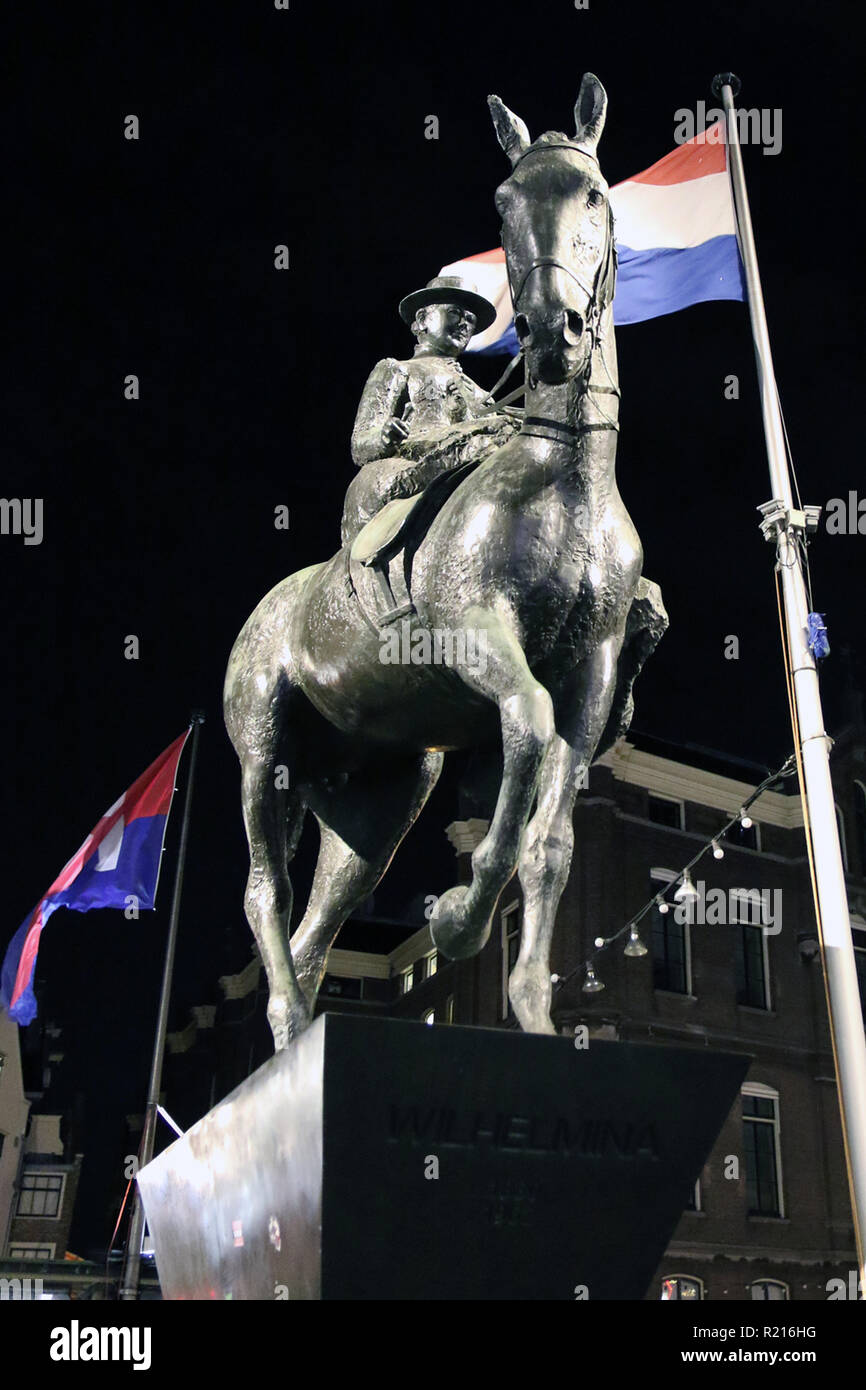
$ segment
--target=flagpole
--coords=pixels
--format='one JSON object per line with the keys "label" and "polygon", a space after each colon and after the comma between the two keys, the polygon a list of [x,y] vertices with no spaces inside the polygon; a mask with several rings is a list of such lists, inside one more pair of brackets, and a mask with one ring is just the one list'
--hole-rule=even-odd
{"label": "flagpole", "polygon": [[[153,1156],[163,1065],[173,970],[181,900],[200,727],[204,722],[204,714],[197,710],[191,713],[192,743],[174,884],[158,1014],[139,1162],[140,1168],[150,1162]],[[141,1197],[136,1183],[134,1200],[126,1247],[119,1297],[120,1301],[135,1301],[138,1297],[141,1248],[145,1217]]]}
{"label": "flagpole", "polygon": [[775,540],[790,661],[795,736],[799,745],[807,840],[810,836],[816,903],[824,971],[860,1279],[860,1297],[866,1297],[864,1242],[866,1235],[866,1045],[829,761],[831,741],[825,730],[815,658],[810,648],[807,622],[808,604],[800,554],[807,529],[806,509],[795,508],[749,208],[734,103],[741,85],[734,73],[717,74],[711,87],[715,96],[722,99],[726,120],[729,173],[732,185],[756,357],[773,503],[762,506],[764,535]]}

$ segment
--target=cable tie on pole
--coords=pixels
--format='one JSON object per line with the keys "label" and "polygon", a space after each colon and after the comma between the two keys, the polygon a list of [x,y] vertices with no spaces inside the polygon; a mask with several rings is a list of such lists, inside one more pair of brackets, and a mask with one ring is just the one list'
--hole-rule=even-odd
{"label": "cable tie on pole", "polygon": [[822,733],[812,735],[802,740],[801,746],[805,746],[806,743],[813,741],[826,741],[831,749],[835,742],[831,736],[825,731],[820,732]]}

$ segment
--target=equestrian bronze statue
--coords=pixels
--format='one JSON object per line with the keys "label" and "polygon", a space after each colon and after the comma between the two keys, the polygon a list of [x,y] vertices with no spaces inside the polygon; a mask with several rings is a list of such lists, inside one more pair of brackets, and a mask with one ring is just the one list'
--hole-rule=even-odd
{"label": "equestrian bronze statue", "polygon": [[[612,313],[616,266],[612,215],[596,152],[606,113],[606,93],[594,75],[585,75],[576,104],[574,136],[551,131],[531,142],[526,126],[495,96],[488,100],[499,141],[512,169],[496,193],[517,332],[525,361],[524,415],[519,430],[492,452],[437,474],[419,497],[393,496],[334,557],[287,577],[264,597],[240,633],[229,660],[225,689],[225,722],[241,763],[243,809],[251,859],[245,904],[271,987],[268,1018],[279,1050],[309,1024],[333,940],[347,917],[373,891],[434,787],[447,750],[502,747],[503,774],[490,827],[472,855],[472,883],[451,888],[439,899],[430,926],[436,948],[452,959],[471,956],[486,943],[499,896],[516,871],[525,897],[520,952],[507,987],[515,1015],[525,1031],[552,1033],[550,951],[555,915],[572,856],[574,800],[593,760],[627,730],[632,713],[632,683],[668,624],[658,587],[641,578],[642,545],[617,490],[615,475],[619,393]],[[321,847],[306,911],[289,940],[292,894],[288,871],[307,810],[319,821]],[[438,635],[437,660],[394,660],[396,626],[409,636],[412,654]]]}

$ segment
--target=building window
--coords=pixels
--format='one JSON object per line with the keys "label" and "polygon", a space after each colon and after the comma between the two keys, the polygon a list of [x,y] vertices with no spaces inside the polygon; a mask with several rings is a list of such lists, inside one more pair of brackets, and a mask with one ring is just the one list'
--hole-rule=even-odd
{"label": "building window", "polygon": [[[652,914],[652,981],[654,990],[666,990],[673,994],[691,994],[691,938],[689,938],[688,923],[677,921],[681,914],[677,912],[669,893],[670,911],[662,913],[655,907]],[[677,881],[679,876],[670,869],[652,869],[649,875],[649,890],[654,898]]]}
{"label": "building window", "polygon": [[780,1217],[784,1215],[782,1200],[778,1105],[778,1093],[765,1086],[752,1085],[744,1088],[742,1096],[747,1200],[747,1211],[749,1215]]}
{"label": "building window", "polygon": [[33,1216],[56,1217],[59,1213],[63,1181],[63,1177],[59,1175],[25,1172],[22,1176],[17,1211],[18,1216]]}
{"label": "building window", "polygon": [[700,1301],[703,1297],[703,1288],[701,1280],[687,1276],[672,1276],[662,1279],[661,1296],[661,1301]]}
{"label": "building window", "polygon": [[683,804],[678,801],[649,794],[647,803],[649,820],[656,824],[678,829],[683,829]]}
{"label": "building window", "polygon": [[754,820],[748,828],[743,827],[737,820],[727,831],[725,835],[725,842],[739,847],[760,851],[760,828]]}
{"label": "building window", "polygon": [[688,971],[688,924],[677,921],[672,911],[665,915],[655,914],[652,931],[653,983],[655,989],[684,994],[689,994]]}
{"label": "building window", "polygon": [[763,927],[764,917],[762,896],[759,890],[731,890],[732,922],[737,928],[735,963],[736,983],[736,1003],[765,1011],[770,1008],[769,973],[766,932]]}
{"label": "building window", "polygon": [[447,996],[445,1010],[445,1022],[451,1025],[454,1021],[454,994]]}
{"label": "building window", "polygon": [[359,977],[337,977],[327,973],[322,981],[321,994],[327,997],[336,997],[355,1000],[361,1000],[363,996],[363,980]]}
{"label": "building window", "polygon": [[501,994],[501,1018],[510,1019],[514,1017],[508,996],[508,980],[518,957],[520,945],[520,922],[519,903],[515,901],[504,908],[501,915],[502,969]]}
{"label": "building window", "polygon": [[736,965],[736,999],[738,1004],[765,1011],[769,1006],[768,999],[766,961],[766,938],[762,928],[740,923],[737,942]]}
{"label": "building window", "polygon": [[413,982],[414,966],[410,966],[399,973],[399,992],[401,996],[409,993],[413,986]]}
{"label": "building window", "polygon": [[785,1301],[789,1300],[789,1290],[787,1285],[779,1281],[768,1279],[752,1282],[751,1287],[751,1300],[762,1300]]}
{"label": "building window", "polygon": [[[683,914],[678,913],[669,895],[670,910],[664,914],[654,909],[652,915],[651,949],[653,964],[653,988],[688,995],[691,991],[690,954],[690,941],[688,924],[677,919]],[[678,879],[678,875],[666,869],[653,868],[650,877],[650,891],[652,896],[656,896],[673,884]]]}
{"label": "building window", "polygon": [[423,979],[427,979],[431,978],[437,973],[438,963],[438,953],[434,951],[423,958]]}
{"label": "building window", "polygon": [[55,1245],[20,1244],[10,1246],[9,1259],[40,1260],[49,1260],[54,1258]]}
{"label": "building window", "polygon": [[427,1025],[433,1026],[435,1020],[435,1010],[431,1009],[423,1014],[422,1021]]}
{"label": "building window", "polygon": [[860,861],[860,873],[862,877],[866,877],[866,786],[858,781],[854,782],[855,820],[856,830]]}
{"label": "building window", "polygon": [[0,1132],[0,1158],[2,1158],[3,1151],[5,1140],[5,1133]]}
{"label": "building window", "polygon": [[689,1191],[688,1199],[686,1203],[685,1210],[691,1212],[698,1212],[702,1210],[701,1203],[701,1191],[700,1178]]}

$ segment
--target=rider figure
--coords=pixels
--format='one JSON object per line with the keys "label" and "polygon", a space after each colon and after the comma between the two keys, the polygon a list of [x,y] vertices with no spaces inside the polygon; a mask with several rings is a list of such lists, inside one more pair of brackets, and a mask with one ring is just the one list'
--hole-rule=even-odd
{"label": "rider figure", "polygon": [[512,416],[492,411],[493,401],[466,375],[457,360],[475,333],[483,330],[495,320],[495,307],[459,276],[439,276],[400,302],[399,313],[418,341],[412,358],[403,362],[389,357],[378,362],[369,376],[358,410],[351,440],[352,458],[360,470],[347,492],[342,523],[342,544],[350,544],[363,526],[389,501],[419,493],[436,477],[470,460],[482,460],[508,440],[519,426]]}

